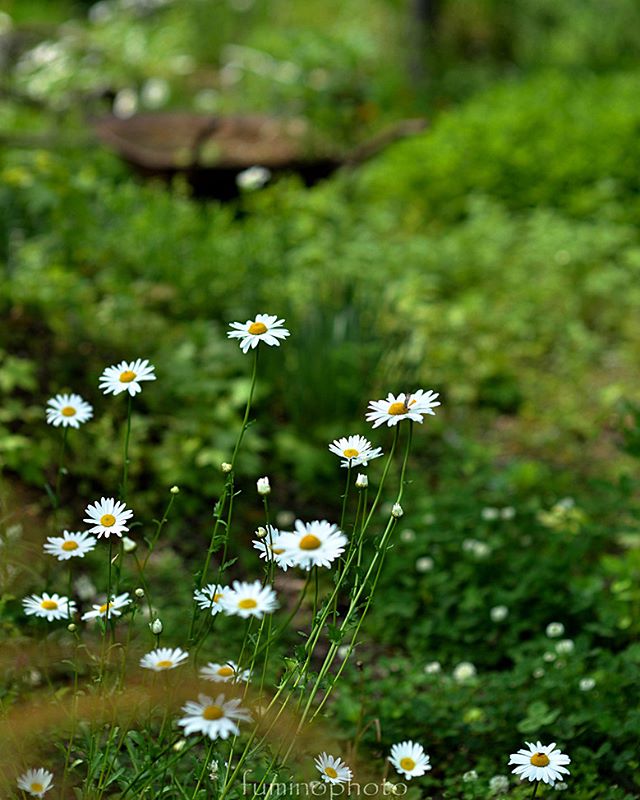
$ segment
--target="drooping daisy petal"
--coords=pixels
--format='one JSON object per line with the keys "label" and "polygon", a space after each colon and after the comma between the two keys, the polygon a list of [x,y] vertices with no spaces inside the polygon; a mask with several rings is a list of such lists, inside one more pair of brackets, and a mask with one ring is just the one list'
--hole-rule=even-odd
{"label": "drooping daisy petal", "polygon": [[362,436],[358,435],[350,435],[333,441],[329,446],[329,450],[345,460],[341,461],[341,466],[345,468],[359,466],[368,466],[368,462],[383,455],[380,447],[374,448],[369,440]]}
{"label": "drooping daisy petal", "polygon": [[201,589],[194,592],[194,598],[199,607],[204,610],[209,610],[213,616],[223,610],[222,601],[226,595],[232,591],[229,587],[216,584],[209,584]]}
{"label": "drooping daisy petal", "polygon": [[352,771],[339,757],[335,757],[323,752],[315,758],[315,764],[324,782],[332,784],[339,784],[351,781],[352,777]]}
{"label": "drooping daisy petal", "polygon": [[263,586],[258,579],[252,583],[246,582],[234,581],[232,590],[221,601],[224,612],[228,615],[235,615],[245,618],[253,616],[259,619],[266,613],[272,613],[278,606],[275,591],[269,586]]}
{"label": "drooping daisy petal", "polygon": [[155,367],[146,359],[137,359],[131,362],[122,361],[116,365],[108,367],[103,371],[99,381],[99,387],[104,393],[117,395],[127,390],[132,397],[142,391],[141,382],[146,381],[157,380],[154,373]]}
{"label": "drooping daisy petal", "polygon": [[267,561],[273,561],[278,567],[284,571],[295,564],[295,559],[290,556],[286,556],[284,547],[280,544],[280,540],[284,533],[270,525],[266,525],[266,535],[260,539],[253,540],[253,546],[259,553],[261,558]]}
{"label": "drooping daisy petal", "polygon": [[93,407],[88,403],[78,394],[73,393],[69,394],[58,394],[47,401],[46,416],[47,423],[56,427],[62,426],[78,428],[93,416]]}
{"label": "drooping daisy petal", "polygon": [[239,698],[226,700],[224,693],[213,699],[201,693],[198,698],[199,702],[189,701],[183,707],[184,717],[177,722],[183,727],[185,735],[189,735],[193,733],[201,733],[208,736],[212,739],[227,739],[230,735],[234,736],[239,734],[238,721],[251,721],[251,717],[247,710],[241,707]]}
{"label": "drooping daisy petal", "polygon": [[50,595],[44,591],[41,596],[34,594],[22,600],[25,614],[45,618],[50,622],[55,620],[68,619],[75,610],[76,606],[75,601],[71,600],[65,596],[61,596],[56,593]]}
{"label": "drooping daisy petal", "polygon": [[53,787],[53,781],[54,777],[53,773],[40,767],[39,769],[30,769],[17,778],[17,784],[18,788],[36,797],[43,797],[48,790]]}
{"label": "drooping daisy petal", "polygon": [[348,541],[346,536],[338,529],[337,525],[324,521],[314,521],[306,524],[300,520],[296,520],[294,533],[283,533],[278,540],[278,547],[284,550],[282,557],[288,560],[293,560],[294,565],[308,570],[315,566],[330,567],[333,561],[339,557],[344,551]]}
{"label": "drooping daisy petal", "polygon": [[402,774],[407,780],[424,775],[428,771],[432,769],[429,756],[426,754],[422,745],[409,740],[403,742],[397,743],[392,746],[389,760],[399,774]]}
{"label": "drooping daisy petal", "polygon": [[43,546],[44,551],[50,555],[54,556],[60,561],[68,560],[77,557],[83,557],[95,548],[97,542],[96,538],[85,532],[71,532],[64,530],[62,537],[47,537],[47,541]]}
{"label": "drooping daisy petal", "polygon": [[170,670],[179,666],[185,662],[189,654],[180,648],[157,648],[146,654],[140,660],[140,667],[158,672]]}
{"label": "drooping daisy petal", "polygon": [[112,534],[122,537],[122,533],[130,529],[125,523],[133,516],[133,511],[127,508],[125,503],[111,498],[102,497],[101,500],[87,506],[85,510],[86,516],[83,521],[92,525],[88,532],[97,534],[98,538],[103,537],[108,538]]}
{"label": "drooping daisy petal", "polygon": [[408,395],[400,393],[397,397],[389,393],[386,400],[371,401],[368,406],[370,410],[366,415],[366,420],[373,423],[373,429],[385,423],[389,426],[393,426],[406,419],[421,423],[423,422],[423,415],[435,415],[433,408],[441,405],[437,399],[439,395],[430,390],[426,392],[421,389]]}
{"label": "drooping daisy petal", "polygon": [[237,664],[232,661],[228,661],[222,664],[210,662],[204,667],[200,668],[200,675],[203,679],[215,682],[248,682],[250,675],[250,670],[240,670]]}
{"label": "drooping daisy petal", "polygon": [[540,781],[549,784],[563,780],[563,774],[571,774],[565,765],[570,763],[570,758],[559,750],[554,742],[549,745],[544,745],[539,741],[534,744],[526,742],[527,748],[522,748],[516,753],[510,756],[509,765],[518,765],[511,771],[515,774],[519,775],[521,780]]}
{"label": "drooping daisy petal", "polygon": [[240,346],[243,352],[247,353],[250,348],[256,348],[261,341],[270,346],[279,346],[281,340],[286,339],[291,333],[282,326],[284,319],[278,319],[276,315],[259,314],[252,320],[248,320],[244,323],[236,322],[229,323],[231,330],[227,332],[228,338],[240,338]]}
{"label": "drooping daisy petal", "polygon": [[117,596],[112,595],[111,600],[107,605],[106,601],[102,605],[92,604],[92,610],[85,613],[81,618],[84,621],[97,618],[111,618],[121,616],[122,610],[129,604],[130,600],[129,593],[124,593]]}

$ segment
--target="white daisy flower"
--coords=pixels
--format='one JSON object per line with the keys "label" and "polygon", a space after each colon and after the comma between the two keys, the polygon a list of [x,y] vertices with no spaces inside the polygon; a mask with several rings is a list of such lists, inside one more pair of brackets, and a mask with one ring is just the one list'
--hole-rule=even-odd
{"label": "white daisy flower", "polygon": [[200,668],[200,675],[203,679],[215,682],[248,682],[250,675],[250,670],[240,670],[237,663],[232,661],[228,661],[223,664],[210,662],[204,667]]}
{"label": "white daisy flower", "polygon": [[271,346],[279,346],[280,340],[288,337],[291,333],[282,326],[284,319],[278,319],[276,315],[258,314],[254,320],[248,320],[244,323],[236,322],[229,323],[232,330],[227,332],[228,338],[240,338],[240,346],[243,352],[247,353],[250,348],[255,348],[262,341]]}
{"label": "white daisy flower", "polygon": [[244,721],[251,722],[251,715],[240,705],[241,701],[235,698],[226,700],[224,694],[220,694],[214,699],[200,693],[199,702],[188,701],[182,709],[186,716],[179,720],[178,724],[184,727],[184,734],[201,733],[208,736],[212,739],[226,739],[231,735],[239,735],[238,721]]}
{"label": "white daisy flower", "polygon": [[37,769],[29,769],[22,775],[18,777],[17,782],[18,788],[36,797],[43,797],[48,790],[53,787],[53,773],[42,768]]}
{"label": "white daisy flower", "polygon": [[366,415],[366,420],[373,423],[373,429],[385,423],[390,427],[405,419],[422,423],[424,414],[435,415],[433,408],[441,404],[437,400],[438,394],[430,390],[426,392],[420,389],[410,394],[400,393],[397,397],[389,393],[386,400],[371,401],[368,406],[370,410]]}
{"label": "white daisy flower", "polygon": [[180,648],[159,648],[153,650],[142,657],[139,663],[142,668],[149,669],[158,672],[174,669],[182,664],[188,658],[189,654]]}
{"label": "white daisy flower", "polygon": [[79,428],[81,424],[89,420],[93,415],[93,407],[88,403],[78,394],[70,393],[72,394],[59,394],[47,401],[46,418],[47,423],[56,427],[61,426]]}
{"label": "white daisy flower", "polygon": [[362,436],[358,435],[350,435],[333,441],[329,446],[329,450],[345,460],[341,461],[341,467],[345,468],[359,466],[368,466],[368,462],[383,455],[380,447],[374,448],[369,440]]}
{"label": "white daisy flower", "polygon": [[68,560],[75,557],[83,557],[95,548],[97,539],[86,532],[71,532],[64,530],[62,537],[47,537],[47,541],[43,546],[44,551],[61,561]]}
{"label": "white daisy flower", "polygon": [[84,621],[100,617],[107,617],[107,611],[109,618],[120,616],[123,610],[130,602],[129,593],[124,593],[117,596],[112,595],[111,601],[107,604],[106,601],[103,605],[94,604],[91,611],[85,613],[81,618]]}
{"label": "white daisy flower", "polygon": [[565,765],[570,763],[570,758],[555,747],[555,741],[549,745],[543,745],[539,740],[534,744],[525,741],[528,749],[521,748],[516,754],[510,754],[509,765],[516,764],[512,772],[519,775],[521,780],[540,781],[551,785],[556,781],[563,781],[563,774],[570,774]]}
{"label": "white daisy flower", "polygon": [[22,602],[24,608],[25,614],[46,618],[49,622],[62,619],[69,619],[72,613],[75,612],[76,603],[65,596],[60,596],[56,593],[50,595],[44,591],[40,596],[35,594],[24,598]]}
{"label": "white daisy flower", "polygon": [[222,605],[223,598],[232,591],[230,587],[213,584],[209,584],[201,589],[194,592],[194,598],[199,607],[204,610],[210,610],[210,613],[214,616],[218,613],[223,610]]}
{"label": "white daisy flower", "polygon": [[329,755],[325,752],[323,752],[315,758],[315,763],[316,767],[320,773],[323,781],[330,784],[339,784],[351,781],[353,775],[351,769],[343,762],[341,758]]}
{"label": "white daisy flower", "polygon": [[99,387],[105,395],[113,392],[114,396],[127,391],[132,397],[143,390],[139,383],[143,381],[157,380],[154,373],[155,367],[146,359],[137,359],[131,362],[122,361],[116,365],[108,367],[103,371],[99,381]]}
{"label": "white daisy flower", "polygon": [[228,615],[235,615],[245,618],[253,616],[259,619],[266,613],[272,613],[278,606],[275,592],[271,586],[262,586],[261,581],[257,580],[252,583],[246,582],[234,581],[232,590],[222,598],[221,602],[224,612]]}
{"label": "white daisy flower", "polygon": [[279,543],[284,533],[270,525],[266,525],[266,535],[260,539],[253,540],[253,546],[259,553],[261,558],[269,561],[273,560],[279,568],[285,571],[290,567],[295,565],[296,559],[292,556],[285,555],[285,548]]}
{"label": "white daisy flower", "polygon": [[127,508],[125,503],[114,499],[102,497],[101,500],[87,506],[84,513],[88,515],[83,521],[93,525],[87,533],[96,533],[99,539],[103,535],[106,539],[112,534],[122,537],[122,532],[130,530],[125,523],[133,516],[133,511]]}
{"label": "white daisy flower", "polygon": [[296,566],[309,570],[314,566],[330,567],[333,561],[342,554],[348,541],[346,536],[338,529],[337,525],[324,521],[315,521],[308,523],[304,523],[300,520],[296,520],[294,533],[283,533],[278,541],[278,547],[284,548],[283,558],[293,559]]}
{"label": "white daisy flower", "polygon": [[424,775],[428,771],[432,769],[429,756],[425,752],[421,744],[410,741],[404,741],[393,745],[391,749],[389,760],[399,774],[403,774],[407,780]]}

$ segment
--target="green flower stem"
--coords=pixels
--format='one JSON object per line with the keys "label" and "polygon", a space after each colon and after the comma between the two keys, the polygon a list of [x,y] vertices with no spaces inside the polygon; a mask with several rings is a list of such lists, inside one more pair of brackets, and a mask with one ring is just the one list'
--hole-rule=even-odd
{"label": "green flower stem", "polygon": [[59,508],[61,499],[60,497],[62,477],[66,474],[66,469],[64,465],[68,440],[68,434],[69,430],[67,426],[63,427],[63,428],[59,459],[58,460],[58,468],[57,472],[53,506],[55,511]]}
{"label": "green flower stem", "polygon": [[535,783],[531,797],[531,800],[535,800],[534,799],[536,796],[540,781],[536,781]]}
{"label": "green flower stem", "polygon": [[147,553],[142,563],[142,570],[144,570],[149,559],[161,534],[162,529],[168,520],[168,517],[175,499],[175,495],[171,492],[170,498],[163,515],[159,521],[156,521],[156,529],[149,545]]}
{"label": "green flower stem", "polygon": [[198,781],[196,785],[192,796],[192,800],[194,800],[197,796],[205,775],[209,766],[210,760],[212,757],[215,744],[214,740],[210,740],[205,757],[203,765]]}
{"label": "green flower stem", "polygon": [[344,528],[347,504],[350,486],[351,473],[352,469],[351,463],[352,463],[350,458],[348,462],[346,482],[345,489],[342,498],[343,499],[342,506],[340,524],[340,530],[344,532]]}
{"label": "green flower stem", "polygon": [[[121,796],[121,800],[125,800],[125,798],[129,792],[138,782],[140,778],[151,770],[155,769],[160,758],[175,746],[175,744],[181,740],[181,736],[175,741],[170,743],[156,756],[152,765],[146,768],[136,775],[134,777],[124,789]],[[198,744],[199,740],[196,738],[192,743],[188,745],[175,756],[171,761],[166,764],[165,768],[167,768],[184,756],[190,750]],[[148,783],[145,783],[139,791],[137,797],[143,797]]]}
{"label": "green flower stem", "polygon": [[242,425],[233,453],[231,461],[232,473],[235,468],[236,458],[246,431],[249,426],[249,416],[255,388],[256,382],[258,358],[258,347],[256,347],[254,351],[254,357],[250,388]]}
{"label": "green flower stem", "polygon": [[132,396],[128,393],[127,414],[127,419],[125,431],[123,454],[123,477],[120,497],[121,501],[126,502],[128,483],[129,457],[129,447],[131,428]]}

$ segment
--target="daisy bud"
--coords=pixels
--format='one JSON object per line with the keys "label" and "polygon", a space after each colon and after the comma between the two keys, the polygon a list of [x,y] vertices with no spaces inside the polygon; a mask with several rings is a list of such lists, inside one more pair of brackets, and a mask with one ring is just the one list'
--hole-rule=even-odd
{"label": "daisy bud", "polygon": [[67,630],[72,633],[76,631],[77,627],[74,623],[70,623],[67,627]]}
{"label": "daisy bud", "polygon": [[174,744],[172,749],[176,752],[179,752],[183,750],[186,744],[186,740],[185,739],[181,739]]}
{"label": "daisy bud", "polygon": [[175,485],[171,487],[170,492],[170,493],[175,495],[179,493],[180,491],[179,487],[176,485]]}
{"label": "daisy bud", "polygon": [[139,598],[143,598],[145,593],[143,588],[138,587],[140,588],[135,589],[135,593],[134,591],[135,596]]}
{"label": "daisy bud", "polygon": [[231,472],[233,468],[231,463],[226,462],[222,462],[220,468],[223,473],[227,473]]}
{"label": "daisy bud", "polygon": [[265,477],[257,479],[257,490],[260,495],[268,495],[271,491],[270,483],[269,482],[269,478],[265,476]]}
{"label": "daisy bud", "polygon": [[267,531],[265,527],[261,526],[260,526],[255,530],[255,535],[259,538],[263,538],[267,535]]}
{"label": "daisy bud", "polygon": [[137,547],[137,542],[125,536],[122,540],[123,549],[125,553],[130,553],[135,551]]}
{"label": "daisy bud", "polygon": [[149,622],[149,627],[151,631],[154,635],[160,635],[163,630],[163,625],[160,619],[156,619],[150,623]]}
{"label": "daisy bud", "polygon": [[404,512],[402,506],[398,503],[397,502],[393,504],[391,511],[391,515],[395,518],[399,518],[403,516]]}
{"label": "daisy bud", "polygon": [[365,474],[358,474],[356,478],[355,484],[356,488],[363,489],[368,487],[368,476]]}

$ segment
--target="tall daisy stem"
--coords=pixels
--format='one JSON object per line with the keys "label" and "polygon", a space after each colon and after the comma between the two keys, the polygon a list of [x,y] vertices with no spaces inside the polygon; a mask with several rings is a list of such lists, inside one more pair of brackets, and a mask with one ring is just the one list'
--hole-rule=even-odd
{"label": "tall daisy stem", "polygon": [[537,794],[538,789],[540,782],[536,781],[534,785],[532,794],[531,795],[531,800],[534,800]]}
{"label": "tall daisy stem", "polygon": [[126,503],[129,463],[129,447],[131,428],[132,397],[129,393],[128,397],[127,410],[127,419],[125,431],[123,461],[123,476],[120,499]]}
{"label": "tall daisy stem", "polygon": [[61,501],[60,495],[62,478],[66,473],[65,462],[69,428],[65,426],[63,429],[62,438],[58,463],[58,467],[56,479],[56,483],[54,497],[54,509],[59,509]]}

